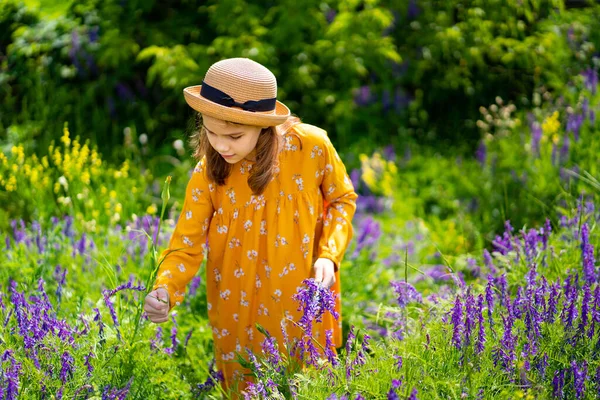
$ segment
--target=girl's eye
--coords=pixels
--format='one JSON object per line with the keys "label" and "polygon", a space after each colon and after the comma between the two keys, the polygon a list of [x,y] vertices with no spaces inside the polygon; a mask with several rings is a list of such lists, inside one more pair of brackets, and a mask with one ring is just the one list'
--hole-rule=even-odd
{"label": "girl's eye", "polygon": [[242,136],[238,136],[236,137],[231,137],[231,139],[236,140],[240,139],[241,137]]}

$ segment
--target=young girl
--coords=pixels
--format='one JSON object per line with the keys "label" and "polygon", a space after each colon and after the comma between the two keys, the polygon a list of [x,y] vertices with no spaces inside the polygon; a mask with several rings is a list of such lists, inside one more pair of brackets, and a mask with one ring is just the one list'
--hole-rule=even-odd
{"label": "young girl", "polygon": [[[356,194],[344,166],[325,131],[290,117],[290,110],[276,99],[277,86],[275,77],[267,68],[249,59],[234,58],[220,61],[210,67],[202,84],[184,89],[185,101],[203,117],[196,139],[196,156],[199,160],[188,184],[183,208],[168,248],[161,255],[165,258],[159,270],[154,289],[145,299],[145,310],[152,322],[167,322],[170,309],[181,303],[187,285],[197,272],[203,257],[207,257],[206,283],[209,321],[213,332],[217,364],[224,377],[224,387],[233,388],[246,372],[236,361],[237,354],[247,357],[246,348],[258,354],[264,337],[256,328],[257,322],[276,338],[282,350],[284,330],[291,341],[302,334],[289,320],[299,321],[298,303],[291,298],[305,279],[312,277],[339,294],[339,265],[353,233],[351,222],[355,211]],[[325,340],[325,330],[332,329],[335,346],[341,345],[341,320],[335,321],[329,315],[316,328],[315,337]]]}

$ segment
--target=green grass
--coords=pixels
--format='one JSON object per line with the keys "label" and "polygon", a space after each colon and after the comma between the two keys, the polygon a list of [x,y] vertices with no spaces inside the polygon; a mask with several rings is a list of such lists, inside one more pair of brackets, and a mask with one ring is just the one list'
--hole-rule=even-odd
{"label": "green grass", "polygon": [[28,7],[40,10],[42,17],[46,18],[51,19],[57,18],[64,14],[71,4],[73,2],[70,0],[59,1],[55,0],[23,0]]}

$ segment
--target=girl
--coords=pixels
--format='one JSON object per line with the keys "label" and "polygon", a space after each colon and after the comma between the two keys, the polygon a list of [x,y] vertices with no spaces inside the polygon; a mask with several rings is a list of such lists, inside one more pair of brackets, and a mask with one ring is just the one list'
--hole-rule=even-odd
{"label": "girl", "polygon": [[[246,372],[236,361],[236,354],[246,356],[246,349],[259,353],[263,335],[256,330],[256,323],[262,325],[283,346],[284,333],[291,339],[302,335],[290,320],[299,321],[298,304],[291,298],[305,279],[312,277],[339,294],[339,265],[353,233],[351,222],[355,211],[356,194],[343,164],[325,131],[290,117],[290,110],[276,99],[277,86],[275,77],[265,66],[248,59],[234,58],[220,61],[210,67],[202,84],[183,89],[187,104],[198,112],[195,156],[199,159],[187,187],[183,208],[168,248],[161,255],[165,258],[159,270],[153,291],[145,298],[145,309],[151,321],[158,323],[167,321],[170,309],[181,303],[187,285],[197,272],[203,258],[207,256],[206,275],[208,314],[214,340],[217,364],[224,377],[224,387],[233,388]],[[341,320],[336,321],[329,315],[316,328],[315,337],[324,340],[325,330],[332,329],[335,346],[341,345]],[[340,312],[339,295],[336,308]]]}

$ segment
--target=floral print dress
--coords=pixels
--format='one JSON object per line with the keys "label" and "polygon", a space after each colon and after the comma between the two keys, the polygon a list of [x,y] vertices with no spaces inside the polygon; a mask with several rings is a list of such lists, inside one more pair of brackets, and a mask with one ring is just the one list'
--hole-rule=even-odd
{"label": "floral print dress", "polygon": [[[236,352],[247,357],[246,348],[258,354],[264,337],[255,327],[257,322],[277,339],[282,350],[284,333],[290,338],[300,337],[301,333],[289,319],[299,321],[298,303],[291,298],[305,279],[311,277],[313,264],[317,258],[328,258],[336,264],[336,283],[331,289],[339,294],[340,290],[338,267],[353,233],[351,222],[356,208],[356,194],[343,164],[325,131],[307,124],[296,124],[283,135],[284,147],[279,156],[279,163],[272,180],[262,195],[254,195],[246,182],[254,164],[245,159],[233,165],[232,172],[222,187],[208,181],[204,158],[197,164],[187,187],[183,208],[168,248],[161,254],[166,257],[159,270],[154,288],[163,287],[169,291],[171,307],[181,303],[187,285],[197,272],[203,259],[207,256],[206,273],[208,315],[213,334],[217,364],[225,378],[225,386],[229,387],[245,372],[236,361]],[[333,341],[336,346],[341,345],[341,318],[336,322],[328,313],[313,334],[323,342],[326,330],[333,330]],[[341,312],[339,295],[335,310]]]}

